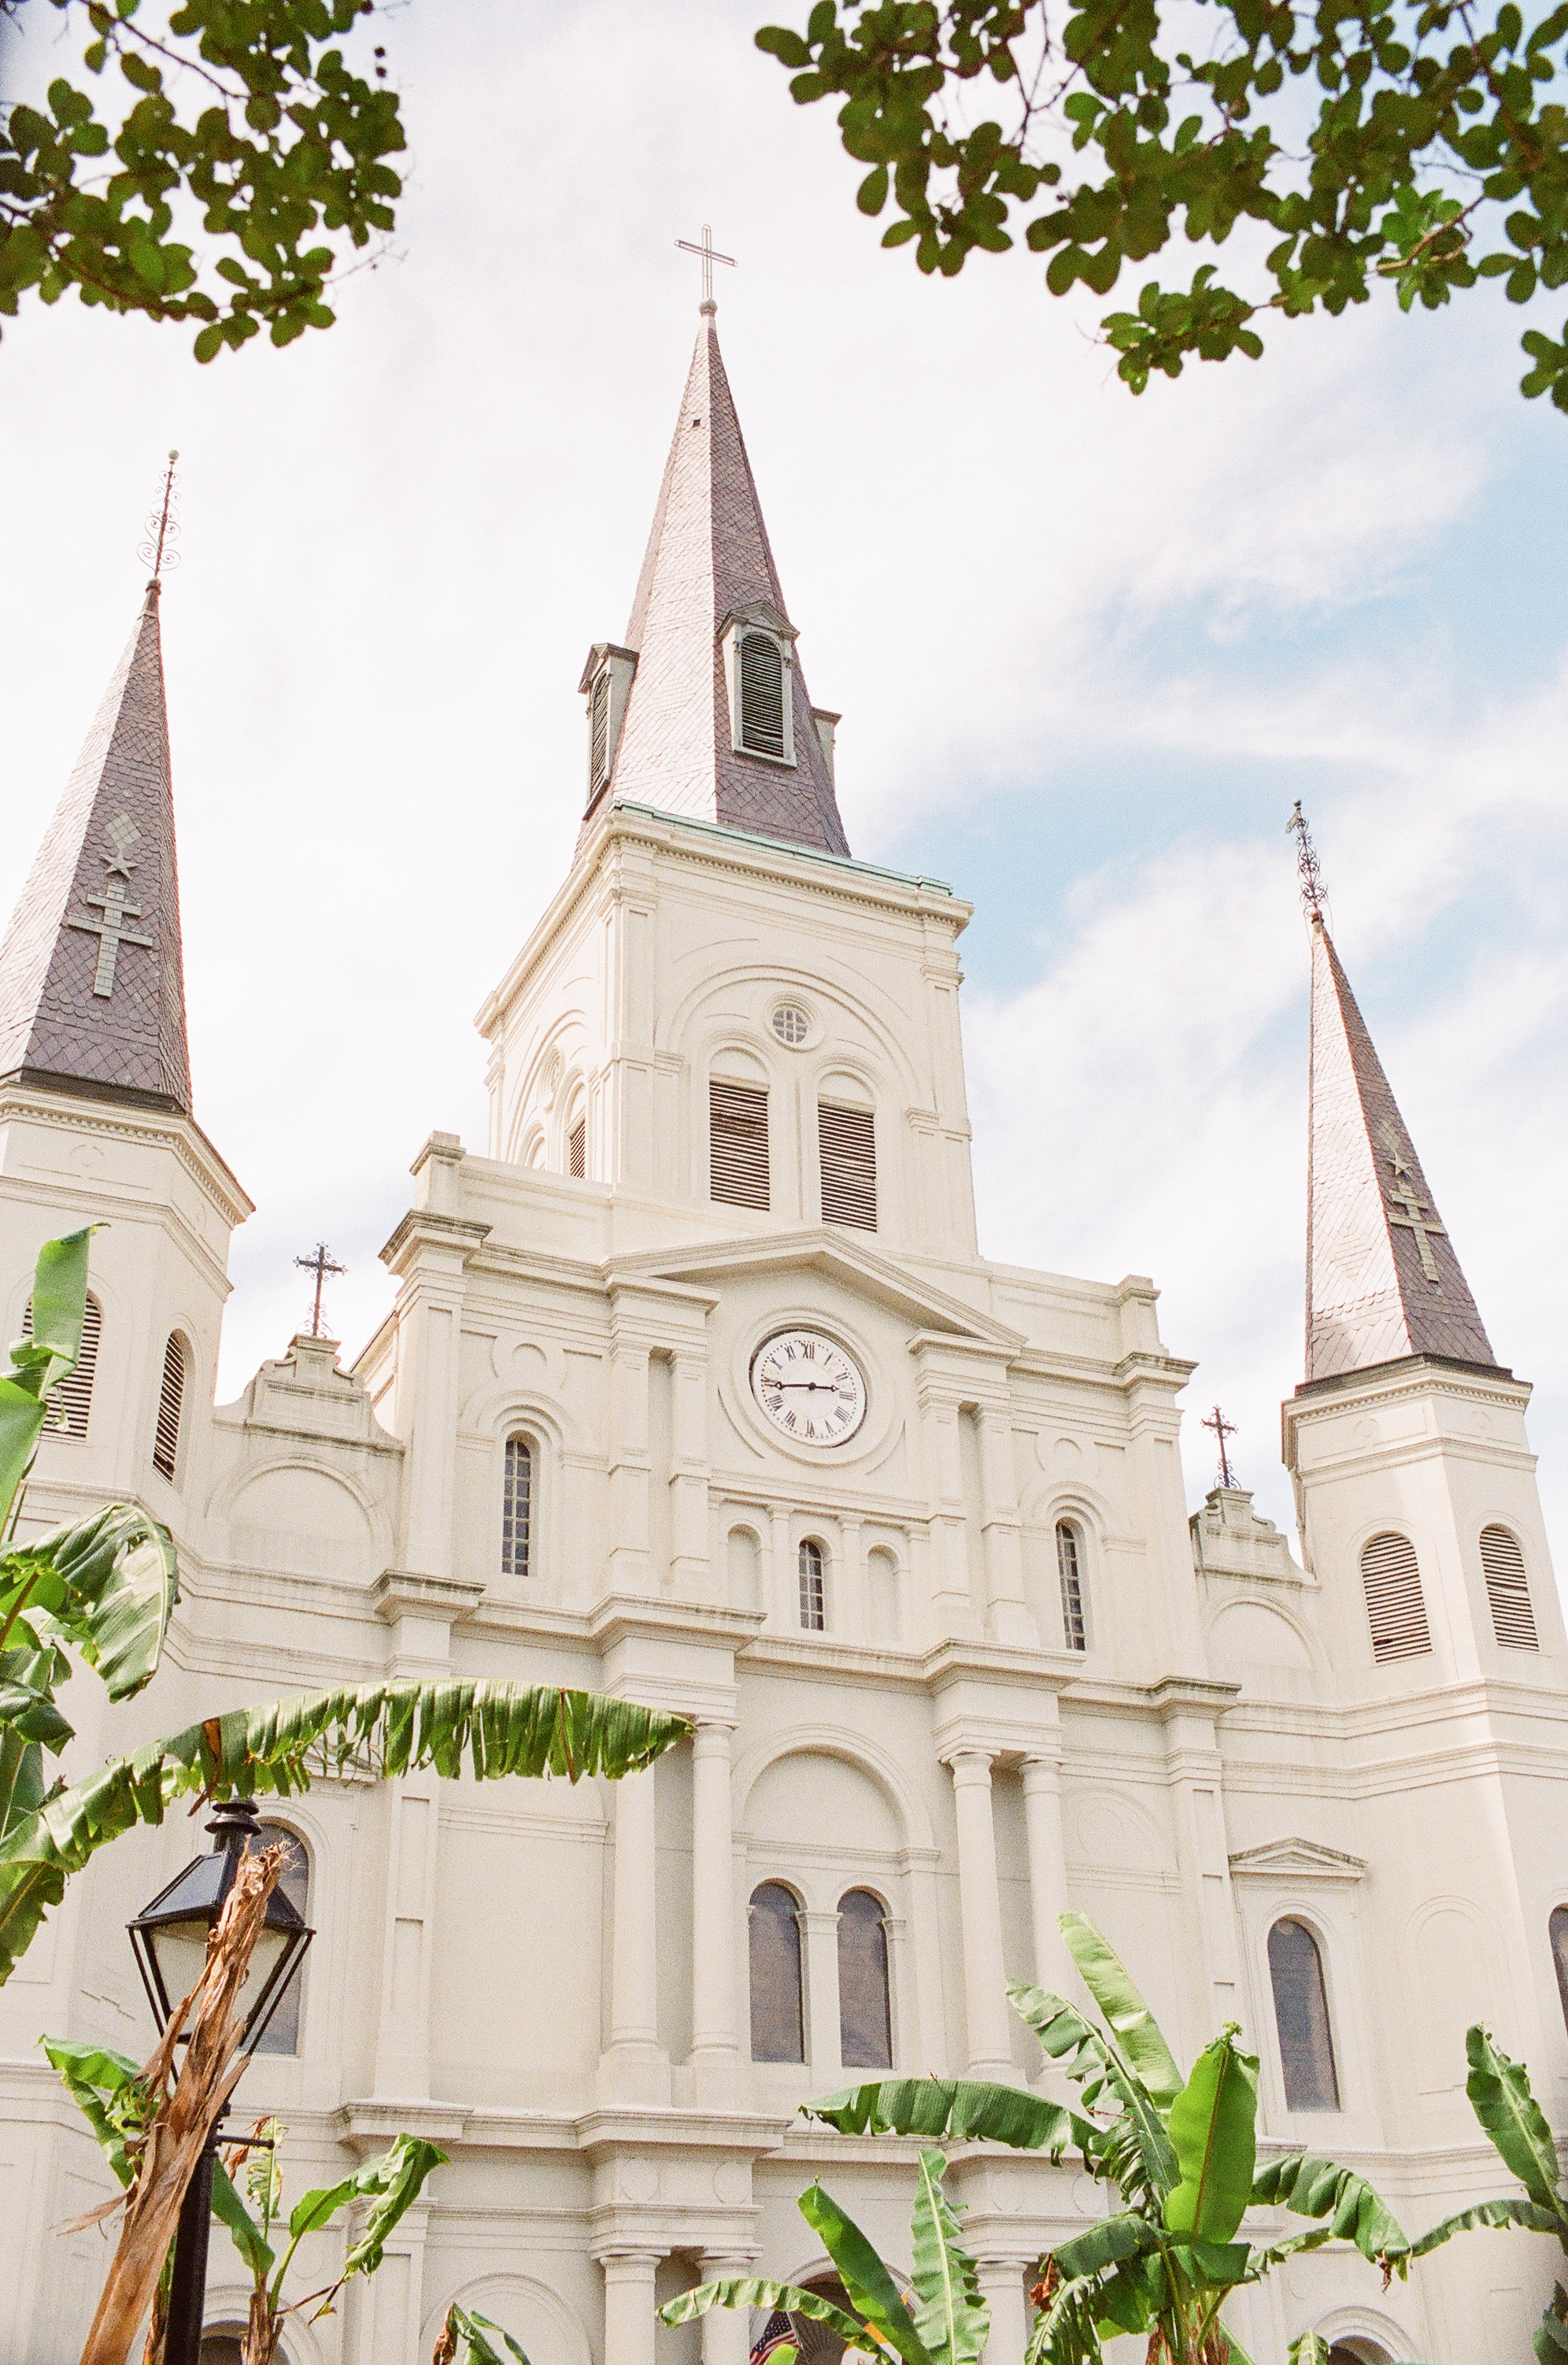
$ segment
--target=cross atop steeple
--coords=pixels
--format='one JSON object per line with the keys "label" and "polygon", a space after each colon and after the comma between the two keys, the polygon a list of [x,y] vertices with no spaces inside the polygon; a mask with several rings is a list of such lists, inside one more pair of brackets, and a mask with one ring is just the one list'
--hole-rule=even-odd
{"label": "cross atop steeple", "polygon": [[1220,1485],[1228,1490],[1235,1488],[1235,1480],[1227,1452],[1227,1440],[1237,1433],[1235,1426],[1226,1420],[1216,1403],[1210,1418],[1204,1420],[1201,1425],[1215,1435],[1219,1458]]}
{"label": "cross atop steeple", "polygon": [[700,256],[702,267],[702,299],[699,308],[701,315],[711,317],[716,314],[717,307],[713,295],[712,265],[715,262],[736,268],[736,259],[718,252],[712,247],[711,225],[702,225],[700,245],[678,239],[677,242],[678,250]]}

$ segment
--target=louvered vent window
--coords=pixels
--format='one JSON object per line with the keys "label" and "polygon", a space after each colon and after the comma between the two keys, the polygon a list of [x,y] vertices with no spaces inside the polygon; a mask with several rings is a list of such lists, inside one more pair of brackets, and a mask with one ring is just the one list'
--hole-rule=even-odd
{"label": "louvered vent window", "polygon": [[166,1343],[156,1425],[153,1456],[153,1466],[172,1484],[175,1478],[185,1372],[185,1351],[178,1334],[171,1334]]}
{"label": "louvered vent window", "polygon": [[800,1621],[802,1629],[811,1631],[825,1631],[825,1561],[822,1544],[809,1538],[801,1543],[799,1550]]}
{"label": "louvered vent window", "polygon": [[784,758],[784,674],[782,656],[775,640],[754,632],[744,636],[740,644],[741,745],[746,751]]}
{"label": "louvered vent window", "polygon": [[1396,1532],[1384,1532],[1372,1538],[1361,1552],[1361,1571],[1374,1658],[1381,1663],[1429,1653],[1431,1645],[1417,1556],[1409,1539]]}
{"label": "louvered vent window", "polygon": [[710,1091],[711,1199],[766,1211],[770,1207],[770,1191],[767,1090],[711,1079]]}
{"label": "louvered vent window", "polygon": [[1501,1646],[1530,1650],[1539,1650],[1539,1640],[1520,1545],[1513,1532],[1500,1524],[1490,1524],[1480,1532],[1480,1550],[1495,1638]]}
{"label": "louvered vent window", "polygon": [[608,770],[609,726],[610,677],[607,668],[599,673],[593,685],[590,712],[590,796],[598,791],[604,783]]}
{"label": "louvered vent window", "polygon": [[877,1193],[874,1111],[862,1107],[823,1103],[819,1104],[819,1149],[821,1171],[822,1214],[823,1221],[873,1230],[877,1229]]}
{"label": "louvered vent window", "polygon": [[[85,1302],[78,1361],[73,1370],[51,1390],[49,1429],[74,1437],[84,1437],[87,1431],[95,1367],[101,1334],[101,1311],[98,1301],[89,1293]],[[23,1336],[32,1336],[32,1307],[30,1296],[23,1316]]]}
{"label": "louvered vent window", "polygon": [[526,1437],[515,1436],[508,1439],[505,1451],[501,1539],[501,1573],[506,1575],[527,1578],[530,1567],[532,1517],[532,1448]]}
{"label": "louvered vent window", "polygon": [[568,1174],[571,1179],[584,1179],[586,1174],[586,1117],[579,1117],[571,1126],[568,1137]]}
{"label": "louvered vent window", "polygon": [[1081,1536],[1074,1524],[1065,1520],[1057,1523],[1056,1541],[1065,1645],[1070,1651],[1086,1651],[1086,1624],[1084,1611]]}

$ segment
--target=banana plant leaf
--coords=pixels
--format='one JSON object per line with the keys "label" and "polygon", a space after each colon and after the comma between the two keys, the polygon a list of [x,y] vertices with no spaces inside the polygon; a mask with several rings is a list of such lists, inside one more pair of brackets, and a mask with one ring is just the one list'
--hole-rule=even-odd
{"label": "banana plant leaf", "polygon": [[195,1792],[207,1796],[287,1794],[308,1788],[313,1775],[353,1764],[388,1777],[432,1766],[444,1777],[565,1776],[617,1778],[650,1764],[690,1729],[687,1720],[670,1713],[565,1688],[456,1680],[425,1683],[404,1680],[298,1696],[218,1715],[109,1764],[23,1815],[0,1836],[0,1983],[4,1983],[71,1877],[99,1849],[139,1822],[158,1824],[174,1799]]}
{"label": "banana plant leaf", "polygon": [[1528,2199],[1504,2197],[1477,2204],[1445,2219],[1417,2239],[1410,2251],[1412,2260],[1427,2256],[1459,2233],[1484,2228],[1504,2229],[1515,2226],[1557,2234],[1562,2230],[1557,2213]]}
{"label": "banana plant leaf", "polygon": [[1532,2347],[1540,2365],[1562,2365],[1562,2360],[1568,2357],[1568,2293],[1561,2283],[1557,2283],[1544,2311],[1540,2323],[1532,2339]]}
{"label": "banana plant leaf", "polygon": [[1056,2103],[1020,2088],[977,2080],[925,2079],[881,2079],[800,2107],[802,2115],[828,2124],[843,2133],[911,2135],[937,2140],[983,2140],[999,2142],[1016,2149],[1046,2151],[1055,2163],[1074,2145],[1090,2159],[1100,2145],[1103,2130]]}
{"label": "banana plant leaf", "polygon": [[[865,2234],[817,2182],[799,2197],[797,2206],[823,2244],[855,2311],[887,2347],[911,2365],[938,2365],[938,2358],[923,2341],[894,2279]],[[857,2328],[857,2338],[864,2340],[864,2328]]]}
{"label": "banana plant leaf", "polygon": [[1108,2091],[1121,2107],[1134,2150],[1141,2163],[1141,2184],[1151,2196],[1163,2197],[1178,2181],[1177,2160],[1162,2112],[1114,2039],[1098,2031],[1060,1997],[1022,1982],[1008,1981],[1006,1992],[1012,2007],[1033,2030],[1046,2053],[1061,2063],[1064,2074],[1081,2087],[1086,2105],[1092,2110]]}
{"label": "banana plant leaf", "polygon": [[721,2278],[678,2295],[659,2310],[659,2320],[672,2328],[720,2308],[777,2310],[824,2324],[850,2348],[865,2342],[866,2327],[857,2319],[816,2293],[787,2283],[754,2278]]}
{"label": "banana plant leaf", "polygon": [[1238,2049],[1232,2031],[1227,2030],[1201,2052],[1190,2077],[1170,2108],[1169,2131],[1177,2156],[1181,2180],[1164,2200],[1164,2221],[1171,2232],[1205,2243],[1229,2244],[1250,2201],[1255,2164],[1258,2058]]}
{"label": "banana plant leaf", "polygon": [[213,2163],[211,2189],[211,2212],[226,2225],[245,2265],[258,2283],[263,2282],[276,2265],[276,2256],[234,2184],[220,2158]]}
{"label": "banana plant leaf", "polygon": [[1560,2191],[1558,2160],[1551,2133],[1533,2095],[1525,2064],[1514,2061],[1495,2045],[1484,2026],[1475,2023],[1466,2033],[1466,2052],[1470,2067],[1465,2088],[1477,2119],[1508,2169],[1523,2183],[1531,2202],[1554,2213],[1559,2225],[1568,2235],[1568,2214]]}
{"label": "banana plant leaf", "polygon": [[1406,2272],[1411,2246],[1397,2220],[1372,2187],[1353,2171],[1317,2156],[1300,2152],[1261,2164],[1254,2175],[1250,2200],[1257,2205],[1282,2205],[1294,2214],[1329,2221],[1331,2233],[1352,2241],[1362,2256],[1374,2264],[1389,2266],[1403,2276]]}
{"label": "banana plant leaf", "polygon": [[1058,1928],[1079,1970],[1131,2067],[1157,2105],[1167,2110],[1183,2088],[1182,2073],[1150,2011],[1119,1959],[1097,1928],[1081,1914],[1070,1911],[1058,1916]]}
{"label": "banana plant leaf", "polygon": [[32,1292],[32,1333],[10,1345],[11,1373],[0,1378],[0,1533],[7,1525],[18,1486],[31,1463],[48,1413],[48,1393],[76,1366],[85,1310],[88,1247],[95,1226],[44,1244],[37,1260]]}
{"label": "banana plant leaf", "polygon": [[128,2144],[142,2132],[156,2109],[157,2097],[145,2087],[141,2066],[114,2051],[90,2043],[45,2037],[39,2040],[46,2056],[90,2126],[105,2158],[122,2187],[129,2187],[134,2170],[128,2155]]}
{"label": "banana plant leaf", "polygon": [[23,1743],[40,1745],[58,1754],[73,1734],[73,1729],[53,1701],[52,1687],[70,1670],[62,1668],[54,1652],[47,1649],[28,1650],[0,1651],[0,1725],[10,1729]]}
{"label": "banana plant leaf", "polygon": [[454,2303],[449,2309],[443,2330],[453,2365],[462,2365],[458,2342],[466,2344],[466,2365],[506,2365],[506,2360],[484,2336],[489,2332],[497,2333],[517,2365],[531,2365],[521,2347],[499,2326],[477,2312],[466,2312]]}
{"label": "banana plant leaf", "polygon": [[1122,2210],[1103,2218],[1057,2247],[1052,2254],[1060,2273],[1070,2281],[1101,2273],[1107,2268],[1159,2251],[1159,2227],[1140,2213]]}
{"label": "banana plant leaf", "polygon": [[990,2328],[989,2307],[981,2292],[977,2261],[960,2247],[958,2216],[942,2187],[946,2162],[943,2154],[933,2147],[921,2152],[917,2195],[913,2219],[913,2286],[918,2303],[914,2315],[915,2330],[935,2365],[976,2365],[986,2345]]}
{"label": "banana plant leaf", "polygon": [[168,1530],[134,1505],[112,1504],[82,1521],[35,1540],[0,1561],[0,1620],[7,1613],[9,1586],[26,1597],[27,1608],[50,1612],[50,1631],[72,1642],[102,1679],[112,1701],[120,1702],[142,1689],[157,1669],[178,1590],[175,1548]]}

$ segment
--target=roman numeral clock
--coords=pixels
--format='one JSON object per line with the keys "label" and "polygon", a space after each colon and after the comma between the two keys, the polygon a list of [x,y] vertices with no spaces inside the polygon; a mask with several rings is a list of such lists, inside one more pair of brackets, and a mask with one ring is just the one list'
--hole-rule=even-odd
{"label": "roman numeral clock", "polygon": [[834,1341],[815,1329],[791,1328],[775,1333],[757,1349],[751,1365],[751,1386],[759,1409],[777,1429],[795,1440],[833,1447],[846,1442],[861,1427],[867,1409],[866,1380],[854,1360]]}

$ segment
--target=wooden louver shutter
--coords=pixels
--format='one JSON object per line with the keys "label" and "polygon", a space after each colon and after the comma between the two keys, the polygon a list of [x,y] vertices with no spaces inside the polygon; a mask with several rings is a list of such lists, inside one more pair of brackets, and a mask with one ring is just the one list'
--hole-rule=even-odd
{"label": "wooden louver shutter", "polygon": [[1389,1530],[1371,1538],[1361,1552],[1361,1571],[1374,1658],[1381,1662],[1429,1653],[1431,1645],[1417,1555],[1408,1537]]}
{"label": "wooden louver shutter", "polygon": [[568,1138],[568,1172],[570,1179],[586,1179],[586,1117],[579,1117],[571,1127]]}
{"label": "wooden louver shutter", "polygon": [[748,633],[740,643],[742,745],[745,749],[782,758],[784,754],[783,662],[777,643],[767,635]]}
{"label": "wooden louver shutter", "polygon": [[1539,1640],[1520,1544],[1511,1530],[1500,1524],[1490,1524],[1481,1531],[1480,1549],[1489,1604],[1496,1642],[1506,1647],[1538,1650]]}
{"label": "wooden louver shutter", "polygon": [[767,1211],[770,1206],[770,1186],[767,1091],[714,1078],[710,1082],[711,1199]]}
{"label": "wooden louver shutter", "polygon": [[608,770],[608,732],[610,678],[606,668],[599,674],[593,684],[591,704],[590,793],[596,792],[603,785]]}
{"label": "wooden louver shutter", "polygon": [[874,1112],[868,1108],[823,1103],[819,1104],[819,1145],[823,1221],[875,1230],[877,1227],[877,1192]]}
{"label": "wooden louver shutter", "polygon": [[185,1373],[184,1348],[177,1334],[171,1334],[166,1344],[154,1440],[153,1463],[156,1469],[172,1483],[175,1478]]}
{"label": "wooden louver shutter", "polygon": [[[73,1437],[86,1436],[101,1330],[101,1309],[95,1296],[86,1295],[78,1359],[74,1369],[51,1390],[49,1428]],[[32,1336],[32,1306],[30,1296],[23,1315],[23,1336]]]}

